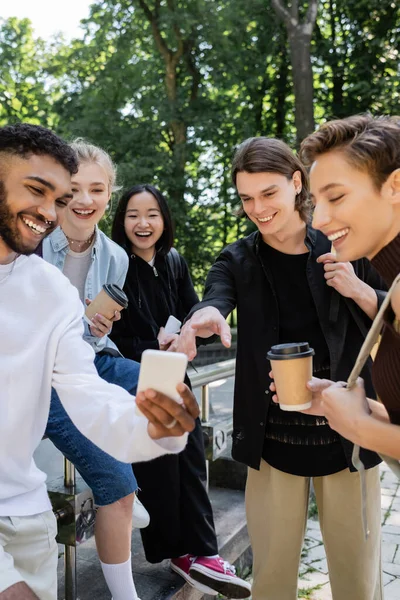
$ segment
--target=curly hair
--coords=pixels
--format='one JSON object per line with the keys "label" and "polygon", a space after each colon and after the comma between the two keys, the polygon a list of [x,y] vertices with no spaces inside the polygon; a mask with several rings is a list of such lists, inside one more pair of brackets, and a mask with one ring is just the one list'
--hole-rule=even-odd
{"label": "curly hair", "polygon": [[366,113],[365,115],[357,115],[324,123],[315,133],[311,134],[304,139],[300,148],[300,158],[306,166],[311,166],[318,156],[334,150],[342,152],[345,157],[356,169],[369,173],[375,186],[379,190],[390,174],[400,166],[400,118],[386,116],[374,117]]}
{"label": "curly hair", "polygon": [[0,128],[0,153],[26,158],[32,155],[46,155],[51,156],[54,160],[60,164],[72,175],[78,171],[78,161],[74,150],[63,140],[51,131],[41,126],[25,123],[11,124]]}
{"label": "curly hair", "polygon": [[[238,172],[259,173],[263,173],[267,172],[280,174],[284,176],[289,180],[297,170],[301,173],[302,188],[295,200],[295,208],[299,213],[302,220],[307,223],[311,220],[312,204],[309,198],[309,192],[308,175],[303,165],[288,145],[279,139],[260,136],[249,138],[240,144],[237,148],[234,155],[231,172],[233,182],[236,188],[236,180]],[[242,206],[236,213],[240,218],[245,216]]]}

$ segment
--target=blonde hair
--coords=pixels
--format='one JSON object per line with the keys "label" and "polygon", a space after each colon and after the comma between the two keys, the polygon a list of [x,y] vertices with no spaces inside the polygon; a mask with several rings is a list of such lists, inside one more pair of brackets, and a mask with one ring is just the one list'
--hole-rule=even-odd
{"label": "blonde hair", "polygon": [[116,185],[117,175],[117,168],[116,166],[107,152],[101,148],[90,143],[83,138],[76,138],[70,143],[70,147],[73,149],[77,156],[79,164],[86,163],[95,163],[101,166],[106,172],[109,182],[109,188],[111,193],[118,191],[120,187]]}

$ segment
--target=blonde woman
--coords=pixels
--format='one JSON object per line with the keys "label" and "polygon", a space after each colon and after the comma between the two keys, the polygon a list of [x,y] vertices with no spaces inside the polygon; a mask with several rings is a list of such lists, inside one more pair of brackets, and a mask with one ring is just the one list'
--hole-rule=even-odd
{"label": "blonde woman", "polygon": [[[77,140],[71,145],[78,157],[79,171],[71,177],[73,198],[60,216],[61,227],[57,228],[43,243],[43,258],[58,267],[78,290],[83,303],[88,304],[106,283],[123,286],[128,266],[128,259],[125,252],[97,227],[106,210],[116,181],[116,170],[108,154],[101,149],[82,140]],[[53,389],[48,425],[46,433],[57,448],[74,464],[94,493],[95,502],[98,507],[95,528],[96,544],[104,576],[114,600],[138,600],[132,575],[131,551],[132,512],[137,484],[131,465],[119,462],[101,450],[80,433],[68,416],[57,395]],[[84,338],[93,348],[96,354],[95,365],[100,376],[109,382],[118,385],[135,394],[139,370],[139,363],[124,359],[108,336],[113,323],[100,314],[96,314],[91,325],[84,323]],[[135,507],[142,526],[148,525],[148,513],[135,499]],[[113,320],[117,320],[121,317],[117,311]]]}

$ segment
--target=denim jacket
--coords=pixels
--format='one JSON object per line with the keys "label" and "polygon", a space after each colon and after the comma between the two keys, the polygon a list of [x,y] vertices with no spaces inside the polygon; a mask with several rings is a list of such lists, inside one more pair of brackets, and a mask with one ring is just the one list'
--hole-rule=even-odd
{"label": "denim jacket", "polygon": [[[105,283],[115,284],[122,288],[124,284],[128,268],[129,260],[125,251],[105,235],[97,226],[95,238],[91,253],[91,262],[85,284],[85,297],[91,300],[99,293]],[[43,240],[42,255],[44,259],[63,271],[65,259],[68,251],[68,240],[60,227]],[[92,347],[96,353],[104,350],[117,356],[121,356],[115,344],[106,336],[101,338],[91,335],[88,324],[84,320],[84,338]]]}

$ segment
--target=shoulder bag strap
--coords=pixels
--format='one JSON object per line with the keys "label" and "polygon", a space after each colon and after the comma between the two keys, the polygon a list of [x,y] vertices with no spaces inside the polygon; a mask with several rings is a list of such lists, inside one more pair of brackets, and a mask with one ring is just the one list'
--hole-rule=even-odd
{"label": "shoulder bag strap", "polygon": [[175,279],[177,281],[183,277],[182,266],[179,254],[176,249],[172,247],[170,251],[168,252],[167,257],[169,264]]}

